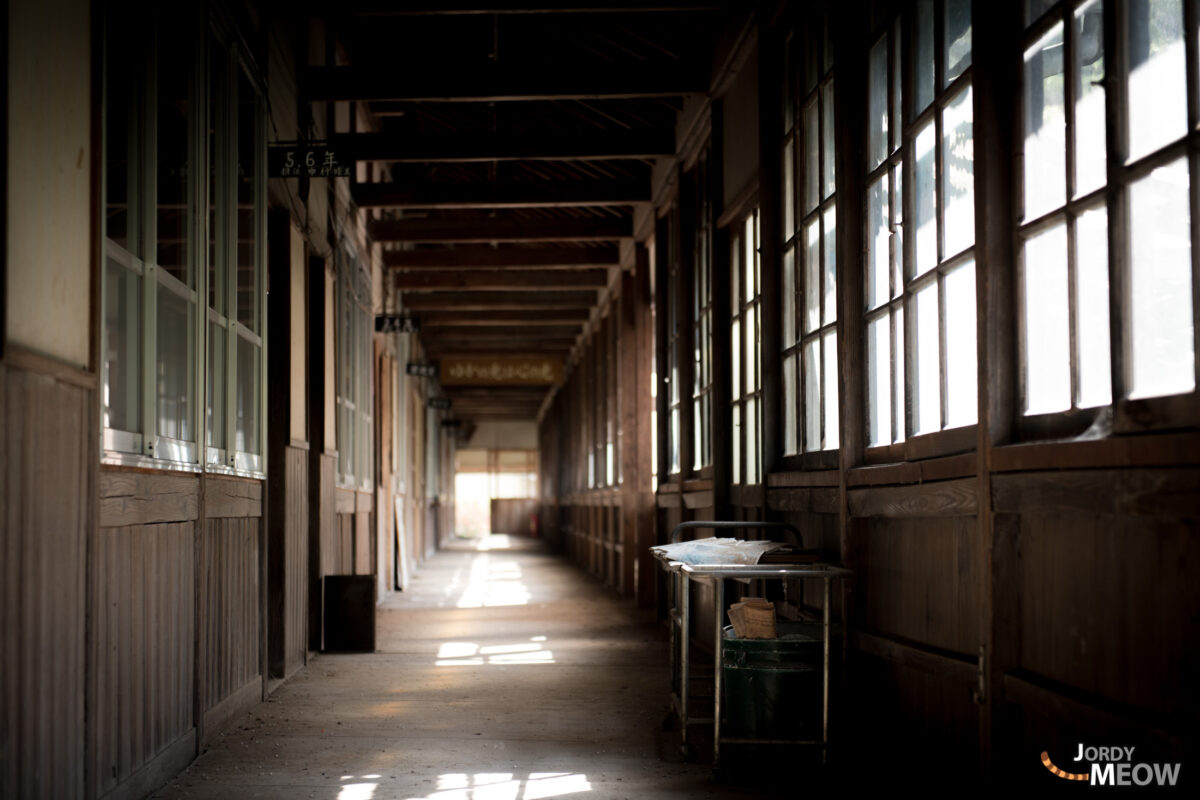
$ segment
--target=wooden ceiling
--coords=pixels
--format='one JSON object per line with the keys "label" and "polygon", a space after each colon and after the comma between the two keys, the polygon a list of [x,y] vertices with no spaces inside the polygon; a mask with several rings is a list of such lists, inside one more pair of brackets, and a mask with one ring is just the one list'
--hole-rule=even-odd
{"label": "wooden ceiling", "polygon": [[[511,7],[487,2],[340,2],[327,20],[344,49],[346,64],[310,69],[305,88],[311,100],[353,100],[370,119],[354,128],[373,131],[332,136],[337,149],[386,168],[367,170],[382,180],[353,185],[355,202],[371,211],[370,236],[382,244],[389,277],[402,292],[402,306],[422,320],[420,337],[431,361],[447,355],[524,355],[565,359],[581,334],[618,264],[619,241],[633,235],[633,206],[650,201],[650,173],[655,158],[673,156],[675,119],[686,95],[707,92],[715,38],[729,9],[722,3],[657,2],[639,5],[596,2]],[[472,420],[534,418],[550,387],[466,387],[447,388],[454,416]]]}

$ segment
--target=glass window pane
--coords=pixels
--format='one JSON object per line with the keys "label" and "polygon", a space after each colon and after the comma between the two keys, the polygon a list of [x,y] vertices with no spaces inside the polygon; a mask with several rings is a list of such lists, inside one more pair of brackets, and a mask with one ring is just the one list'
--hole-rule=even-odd
{"label": "glass window pane", "polygon": [[972,64],[971,0],[946,0],[943,21],[943,62],[945,70],[943,86],[947,85],[961,74]]}
{"label": "glass window pane", "polygon": [[946,275],[944,280],[946,311],[946,348],[947,394],[946,427],[956,427],[975,423],[978,416],[976,354],[976,301],[975,266],[973,262],[967,262]]}
{"label": "glass window pane", "polygon": [[822,324],[827,325],[832,323],[836,320],[837,312],[836,291],[837,287],[836,278],[836,210],[835,206],[830,206],[823,216],[824,236],[823,310],[822,317]]}
{"label": "glass window pane", "polygon": [[141,409],[142,277],[111,257],[105,260],[105,287],[104,316],[105,326],[104,381],[102,401],[103,427],[132,432],[141,432]]}
{"label": "glass window pane", "polygon": [[783,237],[785,241],[791,238],[795,232],[794,199],[794,168],[793,159],[794,139],[789,139],[785,145],[783,153]]}
{"label": "glass window pane", "polygon": [[1105,64],[1103,48],[1103,9],[1101,0],[1091,0],[1076,10],[1073,25],[1073,35],[1075,70],[1074,102],[1075,196],[1081,196],[1101,187],[1106,181],[1105,93],[1101,84],[1105,77]]}
{"label": "glass window pane", "polygon": [[[129,207],[135,201],[140,179],[135,132],[140,127],[134,95],[138,72],[136,61],[143,54],[141,50],[122,45],[111,45],[106,48],[105,169],[105,236],[138,257],[144,257],[137,229],[138,214]],[[109,25],[119,24],[123,30],[132,20],[122,19],[118,22],[110,19]],[[109,14],[117,15],[118,11],[110,9]],[[110,30],[110,38],[117,34]]]}
{"label": "glass window pane", "polygon": [[823,87],[821,91],[822,139],[822,163],[821,167],[822,183],[822,198],[828,198],[836,190],[835,179],[835,124],[834,83],[831,79]]}
{"label": "glass window pane", "polygon": [[744,457],[744,451],[745,445],[741,428],[741,406],[736,404],[732,407],[732,432],[734,447],[732,462],[732,483],[741,484],[741,467]]}
{"label": "glass window pane", "polygon": [[809,332],[820,326],[820,255],[821,257],[819,218],[815,218],[804,227],[805,257],[804,284],[802,288],[805,296],[804,331]]}
{"label": "glass window pane", "polygon": [[931,281],[915,294],[915,318],[913,322],[915,342],[910,351],[915,359],[914,368],[915,381],[913,397],[915,433],[926,433],[941,429],[939,317],[937,281]]}
{"label": "glass window pane", "polygon": [[[235,447],[238,451],[257,454],[261,452],[258,429],[259,399],[260,353],[258,346],[239,335],[237,345],[236,437]],[[366,471],[360,468],[360,474],[367,475]]]}
{"label": "glass window pane", "polygon": [[1065,225],[1059,224],[1029,239],[1024,245],[1023,288],[1025,390],[1025,412],[1029,414],[1048,413],[1071,408],[1071,377],[1067,267],[1067,241]]}
{"label": "glass window pane", "polygon": [[1129,338],[1132,363],[1128,366],[1129,397],[1144,397],[1188,392],[1195,388],[1188,166],[1185,159],[1180,159],[1154,171],[1129,186],[1130,241],[1130,305]]}
{"label": "glass window pane", "polygon": [[746,403],[746,416],[745,420],[746,436],[746,483],[759,483],[758,465],[759,461],[757,406],[757,398],[749,398]]}
{"label": "glass window pane", "polygon": [[670,430],[671,434],[670,449],[670,473],[678,473],[681,469],[680,442],[681,427],[680,418],[680,409],[677,407],[670,410]]}
{"label": "glass window pane", "polygon": [[740,293],[740,286],[741,280],[740,276],[742,268],[740,260],[740,237],[735,235],[731,247],[730,282],[731,289],[730,304],[732,313],[736,314],[741,304]]}
{"label": "glass window pane", "polygon": [[741,320],[736,318],[732,322],[731,330],[732,376],[732,390],[731,397],[735,400],[742,398],[741,379],[742,372],[741,357]]}
{"label": "glass window pane", "polygon": [[758,293],[756,281],[758,255],[756,249],[756,240],[754,222],[756,218],[752,215],[745,220],[743,237],[744,247],[743,257],[745,294],[746,302],[752,301]]}
{"label": "glass window pane", "polygon": [[796,355],[789,355],[783,359],[783,396],[786,400],[783,404],[784,436],[784,455],[790,455],[798,452],[796,434],[796,407],[795,398],[798,397],[796,381]]}
{"label": "glass window pane", "polygon": [[819,170],[818,135],[819,124],[817,103],[814,99],[803,109],[803,128],[804,178],[803,176],[804,196],[803,214],[810,213],[817,205],[819,200],[818,195],[820,176]]}
{"label": "glass window pane", "polygon": [[258,148],[256,136],[258,99],[255,91],[244,74],[239,71],[239,84],[237,130],[237,266],[236,284],[238,321],[255,333],[262,333],[259,320],[258,285],[258,260],[259,228],[256,204],[256,190],[258,183]]}
{"label": "glass window pane", "polygon": [[907,378],[905,369],[906,359],[905,328],[904,308],[899,306],[893,316],[891,343],[894,362],[892,407],[893,413],[893,440],[897,442],[905,440],[907,434],[906,417],[908,410]]}
{"label": "glass window pane", "polygon": [[795,281],[795,260],[793,248],[789,247],[784,249],[783,260],[783,290],[782,294],[783,312],[783,347],[787,348],[796,342],[798,338],[796,327],[796,309],[797,299]]}
{"label": "glass window pane", "polygon": [[871,48],[868,91],[866,98],[866,150],[871,170],[877,168],[888,156],[888,37],[886,35]]}
{"label": "glass window pane", "polygon": [[[195,287],[187,244],[190,105],[191,54],[186,46],[164,46],[158,48],[157,103],[157,160],[156,173],[157,195],[156,223],[157,243],[156,254],[157,264],[190,289]],[[159,41],[164,43],[172,41],[172,33],[163,33]]]}
{"label": "glass window pane", "polygon": [[208,371],[206,393],[206,445],[213,448],[224,449],[226,445],[225,417],[224,413],[226,393],[226,329],[210,318],[208,329],[208,344],[207,351]]}
{"label": "glass window pane", "polygon": [[882,163],[887,157],[889,140],[888,135],[888,94],[889,78],[887,50],[888,39],[884,35],[871,49],[869,57],[868,122],[868,149],[869,167],[873,169]]}
{"label": "glass window pane", "polygon": [[892,93],[891,103],[892,105],[890,125],[891,135],[891,151],[894,152],[901,147],[903,123],[902,85],[903,69],[902,53],[901,20],[897,18],[892,34],[892,56],[891,71]]}
{"label": "glass window pane", "polygon": [[933,98],[935,65],[934,46],[934,11],[933,0],[918,0],[914,23],[916,43],[913,62],[914,76],[914,112],[918,114],[930,104]]}
{"label": "glass window pane", "polygon": [[1103,205],[1083,213],[1077,220],[1075,228],[1076,276],[1076,333],[1079,381],[1077,403],[1082,408],[1105,405],[1111,402],[1111,382],[1107,224],[1107,212]]}
{"label": "glass window pane", "polygon": [[809,452],[821,449],[820,413],[821,409],[820,380],[821,376],[819,350],[820,340],[815,338],[804,345],[804,427],[805,431],[804,442],[804,451]]}
{"label": "glass window pane", "polygon": [[869,444],[873,446],[891,443],[891,366],[889,325],[891,319],[886,313],[868,323],[867,345],[868,349],[868,430]]}
{"label": "glass window pane", "polygon": [[903,221],[903,164],[897,164],[892,171],[892,189],[890,197],[890,203],[892,219],[891,224],[891,254],[892,266],[891,295],[893,299],[900,297],[903,290],[904,230]]}
{"label": "glass window pane", "polygon": [[836,449],[839,445],[838,380],[838,372],[837,343],[836,332],[830,332],[823,337],[824,395],[824,449]]}
{"label": "glass window pane", "polygon": [[187,441],[193,439],[192,408],[194,393],[195,334],[194,305],[171,288],[160,282],[157,300],[157,329],[156,346],[157,360],[155,376],[157,404],[157,431],[160,436]]}
{"label": "glass window pane", "polygon": [[1141,0],[1128,4],[1127,54],[1129,69],[1127,88],[1128,94],[1129,160],[1135,160],[1184,135],[1187,128],[1187,101],[1182,0]]}
{"label": "glass window pane", "polygon": [[746,394],[758,391],[758,378],[756,366],[757,342],[757,318],[755,306],[751,306],[746,309],[745,325],[744,350]]}
{"label": "glass window pane", "polygon": [[868,309],[876,308],[887,302],[890,296],[889,280],[890,242],[888,196],[888,176],[884,174],[868,188],[867,225],[867,275],[866,288]]}
{"label": "glass window pane", "polygon": [[915,241],[916,254],[915,275],[921,275],[938,264],[937,242],[936,193],[936,164],[935,160],[936,136],[934,121],[930,119],[917,135],[915,143],[914,187]]}
{"label": "glass window pane", "polygon": [[1056,0],[1024,0],[1025,15],[1024,19],[1027,26],[1036,21],[1047,11],[1053,6]]}
{"label": "glass window pane", "polygon": [[[1023,112],[1024,116],[1024,197],[1025,219],[1031,219],[1064,204],[1066,197],[1065,107],[1063,57],[1063,26],[1059,22],[1043,38],[1024,52]],[[1103,118],[1099,127],[1103,132]]]}
{"label": "glass window pane", "polygon": [[974,218],[973,131],[972,88],[968,86],[945,108],[943,124],[943,191],[945,207],[944,218],[944,258],[948,258],[972,246],[975,240]]}

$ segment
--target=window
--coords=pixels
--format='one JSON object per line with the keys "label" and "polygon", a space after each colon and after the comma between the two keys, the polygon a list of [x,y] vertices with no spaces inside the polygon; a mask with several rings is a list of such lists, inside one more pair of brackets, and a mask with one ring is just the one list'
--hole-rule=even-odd
{"label": "window", "polygon": [[[338,250],[337,269],[337,348],[338,352],[336,381],[338,469],[338,483],[348,488],[370,489],[373,473],[373,414],[372,363],[374,319],[372,311],[371,274],[346,247]],[[428,486],[431,492],[436,490],[436,446],[439,423],[436,412],[429,412],[430,453]]]}
{"label": "window", "polygon": [[782,341],[784,404],[784,455],[836,449],[839,441],[837,336],[836,217],[834,153],[833,53],[829,35],[829,12],[822,6],[802,23],[804,41],[794,34],[785,49],[785,74],[782,213],[783,222]]}
{"label": "window", "polygon": [[711,430],[712,414],[713,294],[712,287],[712,214],[708,151],[704,150],[687,179],[692,201],[689,218],[693,226],[692,253],[692,270],[691,342],[693,355],[692,376],[693,386],[692,395],[693,436],[692,441],[692,469],[698,471],[712,464]]}
{"label": "window", "polygon": [[[103,275],[103,444],[106,461],[223,470],[259,474],[263,471],[263,368],[265,147],[261,93],[238,49],[215,36],[194,37],[199,27],[191,11],[157,6],[151,15],[114,8],[106,19],[104,129],[105,265]],[[197,77],[194,65],[208,62],[208,72]]]}
{"label": "window", "polygon": [[731,278],[730,293],[732,312],[731,338],[732,378],[733,483],[750,485],[762,482],[762,461],[759,449],[762,394],[760,347],[761,337],[761,296],[758,209],[733,226],[731,238]]}
{"label": "window", "polygon": [[663,292],[666,312],[666,372],[664,379],[666,386],[666,411],[667,415],[666,444],[667,470],[668,475],[680,474],[682,466],[681,435],[682,431],[682,403],[680,353],[685,341],[680,311],[682,271],[680,265],[678,241],[680,216],[677,205],[672,205],[668,214],[658,221],[656,243],[666,268],[666,285],[658,290]]}
{"label": "window", "polygon": [[[1050,419],[1113,402],[1193,393],[1196,387],[1194,280],[1194,174],[1197,118],[1189,116],[1189,93],[1197,90],[1195,42],[1195,14],[1188,18],[1185,0],[1127,0],[1106,11],[1117,27],[1116,37],[1106,38],[1104,0],[1053,3],[1028,0],[1025,10],[1022,99],[1024,160],[1019,246],[1018,308],[1021,320],[1021,410],[1027,418]],[[1118,54],[1105,53],[1105,40],[1117,42]]]}
{"label": "window", "polygon": [[[913,436],[974,424],[977,416],[974,188],[970,1],[966,0],[920,0],[914,5],[907,40],[902,19],[893,20],[872,44],[868,55],[867,208],[867,246],[865,295],[868,445],[889,445]],[[905,58],[905,42],[911,42],[911,58]],[[911,97],[903,97],[903,86],[912,87]]]}

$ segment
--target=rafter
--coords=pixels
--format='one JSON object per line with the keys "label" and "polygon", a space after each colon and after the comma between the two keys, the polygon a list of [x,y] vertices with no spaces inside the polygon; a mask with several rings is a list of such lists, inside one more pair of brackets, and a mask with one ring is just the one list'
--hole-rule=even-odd
{"label": "rafter", "polygon": [[464,162],[522,160],[583,160],[648,159],[673,156],[675,148],[673,131],[666,129],[624,131],[592,131],[564,133],[560,131],[482,134],[478,133],[419,135],[380,133],[344,134],[330,137],[330,146],[350,160],[402,162]]}
{"label": "rafter", "polygon": [[585,247],[537,247],[470,245],[454,247],[434,247],[403,251],[385,251],[382,257],[386,266],[402,270],[435,267],[449,267],[472,268],[478,267],[581,268],[610,266],[619,264],[619,247],[601,244]]}
{"label": "rafter", "polygon": [[496,289],[550,289],[603,288],[608,283],[608,271],[603,269],[573,270],[527,270],[505,269],[475,270],[445,270],[435,268],[426,270],[413,270],[395,273],[395,285],[403,290]]}
{"label": "rafter", "polygon": [[418,184],[356,184],[353,190],[354,198],[360,208],[420,208],[437,209],[585,207],[627,205],[650,200],[649,180],[582,180],[557,182],[541,181],[448,184],[429,182]]}
{"label": "rafter", "polygon": [[396,220],[379,220],[372,222],[369,229],[371,237],[377,241],[418,242],[478,242],[501,241],[550,242],[559,241],[609,241],[632,236],[632,221],[628,218],[599,218],[529,219],[509,217],[485,217],[477,215],[429,219],[416,217]]}

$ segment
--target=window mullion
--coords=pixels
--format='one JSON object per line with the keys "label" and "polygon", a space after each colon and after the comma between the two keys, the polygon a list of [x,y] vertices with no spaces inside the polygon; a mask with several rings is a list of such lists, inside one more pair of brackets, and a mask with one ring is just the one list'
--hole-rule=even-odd
{"label": "window mullion", "polygon": [[1106,2],[1103,7],[1104,21],[1104,52],[1110,66],[1105,75],[1105,98],[1108,105],[1106,117],[1107,165],[1108,246],[1110,343],[1112,399],[1115,405],[1126,397],[1128,381],[1125,368],[1130,359],[1126,349],[1126,322],[1129,303],[1127,265],[1129,261],[1127,192],[1123,182],[1125,158],[1128,151],[1127,132],[1128,103],[1124,76],[1127,72],[1128,62],[1122,38],[1118,32],[1119,11],[1117,2]]}
{"label": "window mullion", "polygon": [[218,269],[223,277],[223,287],[226,333],[225,387],[226,391],[225,422],[226,465],[232,467],[237,464],[237,394],[238,386],[237,353],[239,338],[237,319],[237,188],[233,177],[236,170],[236,63],[230,53],[218,51],[212,57],[225,59],[225,67],[221,72],[221,85],[215,87],[217,118],[213,122],[218,144],[215,168],[217,200],[216,204]]}
{"label": "window mullion", "polygon": [[[192,112],[190,120],[188,151],[189,164],[194,165],[189,174],[187,195],[190,206],[187,210],[186,224],[189,259],[193,267],[196,285],[195,330],[197,345],[194,368],[196,401],[194,405],[194,427],[196,442],[196,463],[202,468],[208,463],[207,402],[209,317],[208,310],[209,284],[207,203],[208,182],[204,178],[209,172],[206,142],[208,105],[205,96],[205,78],[207,74],[204,58],[194,59],[189,101]],[[190,42],[194,53],[203,53],[205,31],[200,25]]]}
{"label": "window mullion", "polygon": [[157,243],[157,227],[154,216],[157,209],[157,57],[156,49],[152,44],[148,49],[146,79],[142,87],[144,93],[141,104],[143,115],[141,122],[143,164],[151,166],[142,170],[138,210],[143,262],[142,303],[143,328],[142,333],[142,409],[143,455],[156,456],[157,430],[157,400],[155,379],[157,359]]}

